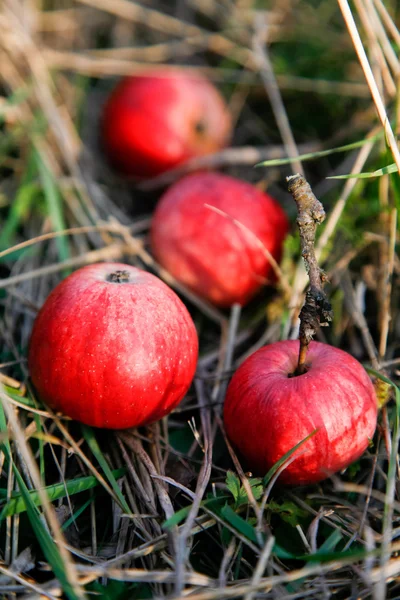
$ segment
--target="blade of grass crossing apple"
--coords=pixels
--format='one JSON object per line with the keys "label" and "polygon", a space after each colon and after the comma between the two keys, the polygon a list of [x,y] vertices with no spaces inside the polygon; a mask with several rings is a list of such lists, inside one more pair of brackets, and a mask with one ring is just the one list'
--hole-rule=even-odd
{"label": "blade of grass crossing apple", "polygon": [[[87,476],[61,483],[50,485],[44,488],[45,491],[50,501],[54,501],[60,498],[77,494],[93,488],[99,485],[98,480],[93,476]],[[26,510],[26,505],[25,500],[21,493],[16,493],[3,508],[0,514],[0,521],[6,517],[16,514],[20,514]],[[41,501],[39,495],[35,490],[30,490],[29,493],[31,501],[35,506],[41,506]],[[112,471],[112,475],[116,477],[120,477],[126,473],[125,467]]]}
{"label": "blade of grass crossing apple", "polygon": [[[62,231],[66,228],[65,226],[62,206],[62,202],[58,187],[51,173],[43,159],[39,151],[35,149],[34,154],[47,206],[48,211],[53,227],[55,231]],[[61,261],[65,261],[69,256],[68,242],[66,237],[62,236],[56,238],[56,243]]]}
{"label": "blade of grass crossing apple", "polygon": [[122,493],[115,477],[104,456],[100,448],[92,428],[82,424],[82,430],[83,436],[90,449],[101,467],[108,481],[116,496],[121,507],[126,514],[130,514],[131,510]]}
{"label": "blade of grass crossing apple", "polygon": [[278,470],[297,450],[312,437],[318,432],[318,428],[314,430],[302,440],[286,453],[283,455],[281,459],[274,464],[264,477],[263,482],[264,486],[267,485]]}
{"label": "blade of grass crossing apple", "polygon": [[[39,511],[31,499],[29,491],[25,483],[23,478],[13,460],[10,443],[7,439],[1,446],[5,454],[8,461],[11,462],[13,470],[21,495],[26,506],[26,511],[34,533],[46,559],[51,567],[56,577],[60,582],[65,593],[69,600],[81,600],[82,596],[68,579],[60,553],[41,517]],[[7,425],[4,410],[0,402],[0,431],[7,431]]]}

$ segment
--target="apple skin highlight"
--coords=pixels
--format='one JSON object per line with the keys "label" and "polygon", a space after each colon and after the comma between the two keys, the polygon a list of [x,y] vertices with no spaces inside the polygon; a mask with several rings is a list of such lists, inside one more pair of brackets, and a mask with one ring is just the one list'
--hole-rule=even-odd
{"label": "apple skin highlight", "polygon": [[139,75],[125,78],[120,81],[110,95],[104,106],[101,122],[101,138],[103,147],[110,164],[123,175],[132,176],[142,179],[158,175],[167,170],[176,167],[189,159],[215,152],[228,144],[232,131],[231,117],[224,100],[214,85],[201,75],[193,72],[177,69],[163,69],[159,68],[144,72]]}
{"label": "apple skin highlight", "polygon": [[268,250],[276,261],[280,260],[283,242],[289,227],[286,214],[275,199],[246,182],[220,173],[197,173],[185,177],[169,188],[160,200],[153,215],[150,236],[152,250],[157,260],[178,280],[186,285],[196,293],[217,306],[228,307],[235,303],[246,304],[267,281],[274,281],[273,270],[264,250]]}
{"label": "apple skin highlight", "polygon": [[259,350],[245,360],[235,373],[228,388],[224,408],[224,420],[227,436],[246,461],[246,466],[256,474],[265,475],[272,466],[297,444],[317,429],[316,433],[300,447],[292,457],[299,455],[280,474],[278,482],[291,485],[299,485],[315,483],[348,466],[362,455],[374,434],[377,418],[377,402],[374,388],[368,375],[360,363],[348,353],[328,345],[311,341],[307,357],[308,372],[299,376],[292,376],[297,366],[299,342],[294,340],[274,343]]}
{"label": "apple skin highlight", "polygon": [[[102,263],[85,267],[70,275],[52,291],[36,318],[30,342],[28,362],[33,383],[39,395],[50,407],[86,424],[101,428],[123,429],[150,423],[168,414],[184,397],[194,377],[198,354],[198,338],[193,322],[186,308],[176,294],[157,277],[129,265],[114,263]],[[130,281],[121,283],[107,281],[108,276],[118,271],[128,273]]]}

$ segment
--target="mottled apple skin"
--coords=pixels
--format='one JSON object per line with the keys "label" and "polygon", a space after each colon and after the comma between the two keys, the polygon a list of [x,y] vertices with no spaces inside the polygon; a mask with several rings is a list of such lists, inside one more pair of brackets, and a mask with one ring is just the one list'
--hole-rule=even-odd
{"label": "mottled apple skin", "polygon": [[262,348],[246,359],[234,375],[228,388],[224,408],[224,422],[228,437],[244,458],[249,469],[255,473],[263,475],[287,452],[317,428],[318,432],[297,450],[298,456],[280,475],[279,482],[292,485],[309,484],[317,482],[346,467],[359,458],[366,448],[375,431],[377,416],[377,402],[374,388],[366,372],[359,362],[347,353],[326,344],[311,342],[307,356],[308,372],[300,376],[290,377],[297,365],[299,341],[281,341]]}
{"label": "mottled apple skin", "polygon": [[[228,307],[235,303],[246,304],[268,279],[272,279],[273,272],[263,247],[279,262],[281,256],[282,244],[288,229],[288,221],[282,208],[272,197],[244,181],[218,173],[197,173],[183,178],[168,189],[159,201],[152,219],[151,232],[151,246],[156,259],[178,280],[215,305]],[[210,206],[223,213],[214,212]]]}
{"label": "mottled apple skin", "polygon": [[[30,342],[28,362],[32,380],[42,400],[54,409],[88,425],[113,429],[122,429],[141,425],[158,420],[167,414],[182,400],[193,379],[198,355],[198,339],[193,322],[186,308],[174,292],[157,277],[129,265],[114,263],[103,263],[85,267],[70,275],[52,291],[36,318]],[[119,283],[106,281],[108,276],[118,270],[129,272],[129,282]]]}
{"label": "mottled apple skin", "polygon": [[101,122],[101,131],[102,145],[109,160],[115,169],[126,175],[145,178],[157,175],[184,162],[189,159],[217,151],[228,143],[231,136],[232,126],[230,114],[222,97],[212,83],[202,76],[193,72],[176,69],[158,69],[122,79],[110,95],[104,107]]}

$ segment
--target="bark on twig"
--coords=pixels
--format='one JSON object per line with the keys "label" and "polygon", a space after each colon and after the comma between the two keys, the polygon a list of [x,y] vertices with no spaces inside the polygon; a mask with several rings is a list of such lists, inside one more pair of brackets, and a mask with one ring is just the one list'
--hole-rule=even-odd
{"label": "bark on twig", "polygon": [[305,363],[308,346],[320,326],[326,326],[332,319],[333,315],[331,306],[323,290],[323,285],[326,280],[324,272],[319,268],[314,249],[315,241],[316,227],[325,220],[325,212],[323,206],[313,193],[310,186],[302,175],[297,174],[287,178],[288,189],[296,202],[298,213],[297,223],[300,235],[302,255],[310,282],[310,286],[306,294],[305,302],[300,313],[300,331],[299,336],[300,346],[298,366],[295,374],[300,375],[306,371]]}

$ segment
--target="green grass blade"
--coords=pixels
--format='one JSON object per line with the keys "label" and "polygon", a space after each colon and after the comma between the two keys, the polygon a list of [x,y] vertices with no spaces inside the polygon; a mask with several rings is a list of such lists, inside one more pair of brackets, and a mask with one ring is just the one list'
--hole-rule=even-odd
{"label": "green grass blade", "polygon": [[0,433],[4,435],[4,439],[0,437],[0,448],[5,454],[7,460],[11,454],[11,448],[8,437],[9,432],[8,431],[7,423],[3,407],[0,401]]}
{"label": "green grass blade", "polygon": [[258,545],[258,540],[256,532],[254,527],[247,521],[238,515],[230,506],[226,504],[220,511],[221,516],[233,527],[246,538]]}
{"label": "green grass blade", "polygon": [[96,496],[95,492],[91,498],[90,498],[81,506],[65,521],[61,527],[61,530],[64,531],[73,523],[76,521],[76,520],[86,509],[94,500]]}
{"label": "green grass blade", "polygon": [[173,516],[168,519],[163,523],[162,527],[164,530],[168,530],[181,523],[188,515],[190,511],[191,507],[191,505],[189,505],[175,512]]}
{"label": "green grass blade", "polygon": [[121,507],[126,514],[130,514],[131,510],[124,497],[118,485],[117,481],[102,452],[99,446],[94,432],[92,428],[82,424],[82,430],[83,436],[90,449],[97,460],[103,471],[120,504]]}
{"label": "green grass blade", "polygon": [[396,164],[392,163],[393,164],[388,165],[377,170],[372,172],[367,172],[355,174],[340,175],[327,177],[327,179],[366,179],[380,177],[384,175],[389,174],[397,173],[398,169]]}
{"label": "green grass blade", "polygon": [[286,453],[282,457],[282,458],[274,464],[264,477],[263,482],[264,486],[266,486],[278,470],[297,450],[312,437],[318,432],[318,429],[313,430],[313,431]]}
{"label": "green grass blade", "polygon": [[32,84],[26,84],[20,87],[13,91],[11,91],[10,95],[5,97],[5,104],[9,106],[17,106],[21,104],[27,100],[32,92]]}
{"label": "green grass blade", "polygon": [[[52,569],[56,578],[60,581],[62,588],[69,600],[81,600],[82,596],[77,593],[74,587],[69,580],[65,570],[63,561],[58,549],[47,528],[38,509],[33,502],[29,491],[22,476],[13,461],[9,441],[7,440],[1,444],[8,460],[12,462],[12,467],[21,495],[26,507],[26,511],[34,534],[42,550],[45,557]],[[7,425],[4,410],[0,402],[0,431],[7,430]]]}
{"label": "green grass blade", "polygon": [[[44,450],[45,444],[43,439],[41,436],[43,433],[42,422],[38,414],[33,413],[33,418],[36,425],[37,434],[39,434],[37,438],[39,447],[39,469],[41,480],[45,486],[46,480],[46,472],[45,465]],[[1,514],[0,519],[1,521]]]}
{"label": "green grass blade", "polygon": [[[62,231],[66,228],[65,225],[62,207],[62,202],[56,182],[53,177],[47,166],[43,160],[39,152],[35,150],[35,158],[40,179],[43,189],[48,211],[53,227],[55,231]],[[56,242],[61,261],[66,260],[69,256],[68,242],[66,237],[62,236],[56,238]]]}
{"label": "green grass blade", "polygon": [[7,249],[13,236],[16,232],[20,224],[23,220],[28,218],[30,209],[40,190],[37,180],[37,164],[33,152],[31,152],[27,161],[27,164],[23,174],[21,183],[12,202],[6,219],[1,230],[0,237],[0,249]]}
{"label": "green grass blade", "polygon": [[[162,527],[164,530],[168,530],[179,524],[186,518],[190,511],[192,504],[177,511],[168,519],[163,523]],[[223,495],[214,498],[210,498],[205,500],[201,502],[200,507],[206,507],[215,512],[217,512],[217,508],[220,504],[228,499],[228,496]]]}
{"label": "green grass blade", "polygon": [[[238,515],[229,505],[225,505],[220,511],[220,516],[226,520],[230,525],[245,537],[254,543],[258,545],[258,538],[254,527],[247,521]],[[275,542],[273,548],[273,553],[278,557],[282,559],[295,559],[296,557],[294,554],[286,550]]]}
{"label": "green grass blade", "polygon": [[3,385],[4,389],[9,396],[14,400],[19,402],[19,403],[27,406],[28,407],[37,408],[35,403],[31,397],[22,395],[20,391],[16,389],[6,385]]}
{"label": "green grass blade", "polygon": [[324,563],[332,561],[337,561],[344,560],[342,561],[354,560],[354,562],[360,561],[364,559],[368,556],[377,556],[379,552],[379,548],[372,551],[363,549],[351,549],[353,550],[341,551],[324,551],[318,550],[316,553],[298,556],[299,560],[309,563]]}
{"label": "green grass blade", "polygon": [[[350,151],[363,146],[366,144],[379,139],[383,136],[383,132],[373,137],[349,144],[334,148],[311,153],[307,153],[296,157],[298,160],[305,161],[316,159],[337,153]],[[293,162],[293,158],[281,158],[279,159],[273,159],[261,162],[255,165],[255,167],[268,167],[285,165]]]}
{"label": "green grass blade", "polygon": [[[50,501],[54,501],[65,496],[69,496],[86,491],[99,485],[98,480],[93,476],[86,476],[63,483],[53,484],[44,488]],[[2,510],[0,514],[0,521],[9,516],[22,513],[26,510],[26,505],[25,500],[21,493],[16,492]],[[34,489],[29,492],[31,502],[36,506],[40,506],[41,502],[40,497]],[[126,472],[125,467],[112,472],[113,476],[120,477]]]}
{"label": "green grass blade", "polygon": [[29,210],[38,194],[38,188],[37,183],[28,183],[20,187],[12,203],[7,217],[2,228],[0,238],[0,249],[6,249],[10,246],[10,241],[17,230],[20,224],[29,213]]}
{"label": "green grass blade", "polygon": [[60,582],[65,593],[70,600],[81,600],[81,596],[77,594],[72,584],[71,584],[65,571],[63,560],[48,530],[42,522],[40,513],[32,500],[28,489],[23,479],[15,465],[13,463],[13,469],[21,494],[26,506],[26,511],[36,538],[40,545],[47,561],[51,566],[55,575]]}
{"label": "green grass blade", "polygon": [[339,542],[343,539],[343,536],[339,529],[335,529],[321,545],[319,549],[322,552],[333,552]]}

